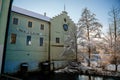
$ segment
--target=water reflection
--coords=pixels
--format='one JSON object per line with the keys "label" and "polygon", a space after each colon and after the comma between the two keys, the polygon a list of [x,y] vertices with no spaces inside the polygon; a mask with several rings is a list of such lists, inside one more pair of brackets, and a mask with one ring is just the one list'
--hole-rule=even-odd
{"label": "water reflection", "polygon": [[95,76],[91,76],[87,75],[89,76],[83,75],[78,75],[78,80],[120,80],[120,78],[107,77],[101,77]]}
{"label": "water reflection", "polygon": [[59,74],[55,75],[52,79],[51,77],[51,80],[120,80],[120,78],[106,77],[100,77],[96,76],[84,75],[79,75],[65,74]]}
{"label": "water reflection", "polygon": [[36,75],[32,76],[34,75],[28,77],[27,79],[22,79],[25,80],[120,80],[120,78],[106,77],[101,77],[95,76],[85,75],[71,74],[61,74],[47,75],[43,75],[39,74],[41,75]]}

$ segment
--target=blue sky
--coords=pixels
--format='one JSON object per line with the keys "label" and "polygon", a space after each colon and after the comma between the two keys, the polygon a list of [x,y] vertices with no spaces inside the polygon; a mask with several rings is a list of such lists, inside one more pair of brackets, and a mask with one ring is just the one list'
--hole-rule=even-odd
{"label": "blue sky", "polygon": [[41,14],[45,14],[43,13],[46,12],[47,16],[51,17],[51,18],[61,13],[64,9],[64,5],[66,6],[66,10],[68,13],[68,14],[72,20],[76,23],[77,23],[81,16],[81,14],[83,10],[83,9],[87,7],[89,10],[95,14],[96,14],[96,17],[103,26],[103,32],[106,32],[107,31],[108,23],[109,25],[109,20],[108,20],[109,18],[108,13],[113,6],[120,7],[120,0],[14,0],[13,5],[30,10]]}

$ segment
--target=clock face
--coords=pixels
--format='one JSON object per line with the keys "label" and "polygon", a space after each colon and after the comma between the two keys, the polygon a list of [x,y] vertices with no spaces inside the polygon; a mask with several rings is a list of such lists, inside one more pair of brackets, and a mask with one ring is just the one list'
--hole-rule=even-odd
{"label": "clock face", "polygon": [[68,30],[68,25],[67,24],[63,24],[63,28],[65,32],[66,31]]}

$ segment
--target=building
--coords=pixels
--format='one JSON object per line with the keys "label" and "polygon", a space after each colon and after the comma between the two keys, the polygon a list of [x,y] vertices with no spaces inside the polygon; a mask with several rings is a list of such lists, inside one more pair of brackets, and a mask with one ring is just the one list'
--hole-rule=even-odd
{"label": "building", "polygon": [[0,75],[2,72],[2,66],[4,59],[3,61],[4,57],[3,59],[4,55],[4,51],[5,47],[4,49],[5,45],[5,40],[6,32],[8,25],[9,13],[11,6],[13,0],[0,0]]}
{"label": "building", "polygon": [[65,66],[67,61],[71,61],[75,60],[76,56],[75,54],[71,54],[67,56],[60,56],[60,55],[64,48],[64,40],[65,40],[67,36],[69,31],[73,30],[72,28],[76,27],[75,26],[74,22],[71,20],[66,11],[64,11],[59,15],[53,18],[50,18],[46,16],[46,13],[43,15],[37,13],[13,6],[12,9],[10,19],[9,27],[8,32],[6,52],[4,68],[4,72],[7,73],[13,73],[19,71],[20,67],[20,64],[25,63],[29,64],[28,65],[28,71],[34,71],[39,70],[39,64],[44,61],[47,61],[54,62],[55,65],[54,66],[56,69],[61,67]]}
{"label": "building", "polygon": [[[56,68],[61,67],[62,67],[63,62],[64,64],[68,64],[66,62],[73,60],[76,60],[76,55],[75,53],[73,54],[72,55],[70,51],[69,54],[65,56],[61,56],[62,53],[64,49],[64,47],[66,44],[65,41],[71,33],[72,32],[74,32],[75,28],[76,30],[74,22],[71,20],[69,16],[68,16],[66,11],[63,11],[60,15],[53,17],[50,22],[51,30],[51,34],[50,49],[50,54],[51,60],[55,62],[55,66]],[[74,38],[74,36],[70,36],[73,38]],[[69,46],[71,45],[66,45],[68,46]]]}

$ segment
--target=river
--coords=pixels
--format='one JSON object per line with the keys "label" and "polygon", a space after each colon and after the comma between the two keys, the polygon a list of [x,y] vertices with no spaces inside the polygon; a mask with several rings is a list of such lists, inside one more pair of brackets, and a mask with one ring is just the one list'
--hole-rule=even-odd
{"label": "river", "polygon": [[37,75],[31,76],[28,78],[24,80],[120,80],[120,78],[107,77],[103,77],[93,76],[85,75],[71,74],[67,74],[63,73],[65,74],[61,74],[47,75],[49,76],[45,75]]}

